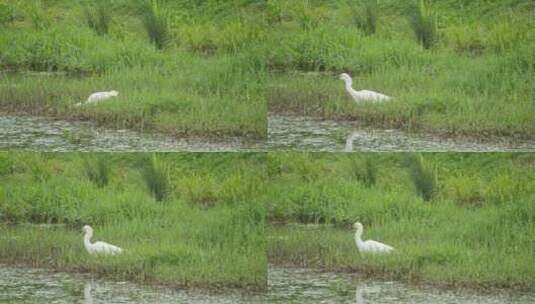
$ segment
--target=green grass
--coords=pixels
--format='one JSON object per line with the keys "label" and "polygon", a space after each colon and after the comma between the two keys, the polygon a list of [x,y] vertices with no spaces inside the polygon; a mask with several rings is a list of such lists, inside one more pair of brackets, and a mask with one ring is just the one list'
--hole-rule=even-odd
{"label": "green grass", "polygon": [[[261,12],[253,8],[246,12],[236,10],[237,3],[229,5],[222,10],[208,11],[212,4],[192,4],[187,1],[100,1],[88,14],[84,1],[47,1],[34,5],[26,1],[12,1],[1,7],[6,25],[0,28],[0,70],[7,72],[0,74],[0,104],[5,112],[23,113],[71,119],[90,120],[111,127],[163,132],[181,137],[188,136],[218,137],[237,136],[257,139],[266,138],[266,104],[263,84],[266,78],[264,64],[250,45],[261,35],[261,28],[253,22]],[[98,105],[78,108],[72,106],[85,100],[92,92],[115,89],[120,92],[119,98]],[[36,20],[33,15],[39,16],[41,26],[35,26]]]}
{"label": "green grass", "polygon": [[[265,197],[269,220],[272,224],[268,231],[268,258],[271,263],[292,266],[316,268],[333,271],[359,271],[371,276],[378,276],[414,282],[424,282],[442,285],[481,287],[504,287],[532,290],[535,282],[535,258],[532,253],[535,249],[535,157],[531,154],[423,154],[422,162],[433,169],[436,176],[435,190],[429,201],[424,200],[410,178],[411,173],[406,164],[407,154],[312,154],[280,153],[269,155],[268,166],[270,185]],[[396,252],[388,256],[360,256],[355,246],[352,224],[357,221],[364,223],[364,239],[377,240],[396,247]],[[376,168],[376,183],[371,185],[347,168],[372,158]]]}
{"label": "green grass", "polygon": [[[534,75],[535,33],[532,15],[535,9],[532,1],[462,1],[458,0],[438,1],[426,1],[425,8],[419,6],[419,1],[378,1],[377,30],[372,36],[366,28],[371,26],[354,21],[355,11],[365,13],[368,1],[300,1],[281,0],[274,1],[282,12],[266,40],[267,62],[272,72],[267,88],[269,112],[322,117],[328,119],[361,120],[371,125],[450,134],[469,134],[478,136],[503,135],[532,138],[535,130],[534,107],[535,92],[532,85]],[[355,104],[345,92],[343,83],[334,77],[341,72],[350,73],[354,78],[354,88],[375,90],[394,97],[393,102],[386,104]],[[305,30],[301,25],[304,5],[309,26]],[[428,48],[423,48],[419,40]]]}
{"label": "green grass", "polygon": [[[234,287],[259,290],[266,288],[267,273],[263,206],[255,200],[263,185],[264,155],[250,154],[161,154],[154,155],[118,154],[98,155],[94,157],[106,157],[109,171],[109,182],[102,186],[97,185],[83,170],[87,156],[79,154],[34,154],[5,153],[0,156],[0,262],[28,264],[32,266],[71,271],[86,271],[114,278],[185,287]],[[141,168],[150,157],[168,170],[168,188],[164,202],[157,201],[144,181]],[[92,225],[95,231],[94,240],[103,240],[124,248],[124,254],[114,257],[90,257],[83,247],[81,227],[86,224]]]}

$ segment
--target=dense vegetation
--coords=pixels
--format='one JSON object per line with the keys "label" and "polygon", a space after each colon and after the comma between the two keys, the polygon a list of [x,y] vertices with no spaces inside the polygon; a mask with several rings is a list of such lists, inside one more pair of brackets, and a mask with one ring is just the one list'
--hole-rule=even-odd
{"label": "dense vegetation", "polygon": [[[264,207],[254,200],[264,184],[265,154],[157,154],[153,155],[135,154],[26,154],[0,153],[0,263],[25,263],[33,266],[75,271],[88,271],[117,278],[160,283],[176,286],[236,287],[255,289],[265,289],[267,276],[264,224]],[[83,246],[81,227],[86,224],[92,225],[95,231],[94,240],[103,240],[125,248],[124,254],[114,257],[94,257],[87,254]]]}
{"label": "dense vegetation", "polygon": [[[535,74],[535,2],[527,0],[485,1],[481,0],[397,1],[360,0],[356,1],[268,0],[267,14],[270,29],[266,44],[271,45],[267,61],[272,72],[268,90],[268,106],[270,112],[320,116],[325,118],[359,120],[378,126],[384,125],[416,130],[427,130],[442,133],[485,135],[496,134],[532,137],[535,131],[535,102],[533,81]],[[354,78],[353,88],[375,90],[394,97],[394,101],[387,104],[355,104],[345,92],[343,83],[334,76],[341,72],[349,72]]]}
{"label": "dense vegetation", "polygon": [[[530,154],[317,154],[269,154],[268,167],[270,183],[266,196],[269,220],[272,224],[268,232],[268,258],[272,263],[339,271],[355,271],[397,279],[463,286],[497,286],[531,289],[535,286],[535,187],[535,156]],[[389,256],[360,256],[354,244],[352,224],[357,221],[364,223],[364,239],[379,240],[395,247],[397,252]]]}
{"label": "dense vegetation", "polygon": [[[535,4],[530,0],[482,1],[448,0],[443,1],[309,0],[214,0],[192,1],[183,0],[53,1],[2,0],[0,4],[0,69],[17,73],[4,73],[0,79],[0,103],[5,110],[51,115],[75,119],[90,119],[113,126],[164,131],[177,134],[236,135],[264,138],[266,130],[266,100],[271,112],[312,115],[338,119],[359,119],[372,124],[450,133],[499,134],[528,137],[535,132],[533,79],[535,74]],[[343,71],[353,75],[355,87],[376,90],[395,97],[395,101],[384,105],[355,105],[345,94],[342,83],[333,76]],[[121,94],[117,102],[79,109],[71,107],[94,91],[118,89]],[[65,72],[67,76],[35,74],[27,72]]]}
{"label": "dense vegetation", "polygon": [[[98,1],[45,1],[1,0],[0,6],[0,104],[5,111],[47,115],[69,119],[90,119],[109,126],[134,128],[142,130],[157,130],[182,136],[197,135],[216,137],[232,135],[263,139],[266,135],[266,105],[264,93],[265,74],[263,64],[254,50],[257,41],[265,29],[255,22],[262,14],[261,8],[243,1],[224,2],[218,1],[144,1],[140,0]],[[121,93],[116,101],[78,108],[72,106],[86,99],[91,92],[117,89]]]}

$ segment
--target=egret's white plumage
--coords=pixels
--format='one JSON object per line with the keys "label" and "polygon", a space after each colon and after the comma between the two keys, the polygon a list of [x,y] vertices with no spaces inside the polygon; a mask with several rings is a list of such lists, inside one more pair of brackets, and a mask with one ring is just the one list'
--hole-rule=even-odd
{"label": "egret's white plumage", "polygon": [[93,235],[93,230],[88,224],[83,227],[84,234],[85,233],[83,241],[84,241],[84,246],[88,253],[92,255],[116,255],[122,253],[122,249],[118,247],[104,242],[98,241],[94,243],[91,243],[91,239]]}
{"label": "egret's white plumage", "polygon": [[357,91],[352,88],[352,80],[351,76],[346,73],[339,74],[339,78],[345,82],[345,86],[346,90],[355,102],[362,102],[367,101],[376,102],[387,101],[391,99],[389,96],[376,92],[368,90],[363,90]]}
{"label": "egret's white plumage", "polygon": [[376,241],[370,240],[363,241],[361,238],[363,231],[363,225],[357,221],[354,225],[355,230],[356,228],[355,237],[355,242],[358,249],[360,253],[365,253],[382,254],[389,253],[395,249],[390,246]]}
{"label": "egret's white plumage", "polygon": [[119,92],[115,90],[111,90],[113,91],[103,92],[97,92],[90,95],[87,100],[83,103],[78,103],[74,106],[79,106],[84,105],[91,104],[118,96]]}

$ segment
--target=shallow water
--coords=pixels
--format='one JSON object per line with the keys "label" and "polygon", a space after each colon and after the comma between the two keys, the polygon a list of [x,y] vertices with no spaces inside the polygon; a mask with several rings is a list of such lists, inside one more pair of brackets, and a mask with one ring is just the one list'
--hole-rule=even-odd
{"label": "shallow water", "polygon": [[460,152],[525,151],[535,151],[535,140],[521,140],[499,137],[479,139],[464,137],[445,137],[429,134],[417,134],[389,129],[376,129],[364,126],[351,122],[324,120],[313,118],[276,115],[270,114],[268,121],[268,150],[298,150],[321,151],[382,151],[387,152],[410,151],[431,152],[454,151]]}
{"label": "shallow water", "polygon": [[444,290],[431,287],[417,287],[391,281],[377,281],[364,279],[356,275],[335,273],[320,273],[303,269],[294,269],[271,267],[269,271],[269,280],[270,284],[267,303],[355,303],[359,304],[368,303],[431,303],[435,304],[458,303],[483,303],[487,304],[500,303],[535,303],[535,293],[515,293],[502,290],[485,291],[463,290]]}
{"label": "shallow water", "polygon": [[263,142],[246,141],[239,138],[226,138],[218,142],[201,138],[177,139],[160,134],[149,134],[141,133],[130,130],[116,130],[97,127],[93,124],[88,122],[74,122],[50,119],[41,117],[0,115],[0,149],[34,150],[56,152],[79,151],[110,152],[155,151],[257,151],[265,150]]}
{"label": "shallow water", "polygon": [[0,266],[0,303],[11,303],[15,304],[26,303],[82,303],[86,304],[95,303],[121,304],[126,303],[163,303],[246,303],[255,302],[255,296],[235,291],[226,291],[222,293],[208,292],[204,290],[183,290],[149,287],[127,282],[119,282],[93,278],[87,274],[55,273],[39,269],[19,268]]}
{"label": "shallow water", "polygon": [[143,286],[128,282],[119,282],[94,278],[89,274],[79,274],[59,273],[38,269],[0,266],[0,303],[86,303],[241,303],[409,303],[519,303],[535,303],[535,293],[522,293],[499,290],[484,291],[462,290],[443,290],[431,287],[415,287],[396,282],[367,280],[353,274],[321,273],[303,269],[292,269],[269,266],[269,286],[267,292],[254,294],[236,290],[210,291],[199,289],[184,290]]}

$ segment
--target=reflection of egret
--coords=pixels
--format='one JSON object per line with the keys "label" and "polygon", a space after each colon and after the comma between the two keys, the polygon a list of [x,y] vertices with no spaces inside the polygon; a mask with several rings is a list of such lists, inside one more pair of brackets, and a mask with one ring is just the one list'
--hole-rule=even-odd
{"label": "reflection of egret", "polygon": [[84,245],[88,253],[92,255],[116,255],[122,253],[122,249],[118,247],[104,242],[98,241],[94,243],[91,243],[91,238],[93,234],[93,230],[88,224],[83,227],[84,234],[85,232],[84,239]]}
{"label": "reflection of egret", "polygon": [[83,105],[91,104],[94,103],[115,97],[119,95],[119,92],[115,90],[111,90],[113,91],[105,92],[97,92],[90,95],[87,100],[83,103],[78,103],[74,105],[77,106],[77,107]]}
{"label": "reflection of egret", "polygon": [[349,152],[353,151],[353,144],[354,140],[358,138],[360,135],[360,133],[358,132],[353,132],[347,137],[344,151]]}
{"label": "reflection of egret", "polygon": [[355,230],[356,228],[355,239],[356,245],[360,253],[371,253],[378,254],[389,253],[395,249],[390,246],[376,241],[370,240],[363,241],[361,238],[363,231],[363,225],[357,221],[354,225]]}
{"label": "reflection of egret", "polygon": [[346,90],[356,103],[357,102],[369,101],[374,102],[387,101],[391,99],[390,97],[380,93],[368,90],[363,90],[357,91],[352,88],[352,77],[345,73],[339,74],[339,78],[345,82],[345,86]]}
{"label": "reflection of egret", "polygon": [[84,291],[84,304],[92,304],[93,302],[93,298],[91,293],[92,289],[92,287],[91,282],[89,282],[85,284]]}

